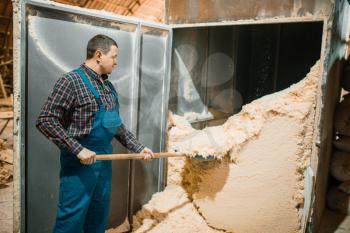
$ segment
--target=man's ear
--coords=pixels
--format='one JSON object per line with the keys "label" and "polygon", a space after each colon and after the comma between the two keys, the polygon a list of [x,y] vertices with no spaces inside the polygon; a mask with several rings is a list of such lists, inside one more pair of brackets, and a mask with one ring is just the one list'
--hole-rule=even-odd
{"label": "man's ear", "polygon": [[100,61],[102,55],[102,51],[99,49],[98,48],[95,52],[95,57],[97,61]]}

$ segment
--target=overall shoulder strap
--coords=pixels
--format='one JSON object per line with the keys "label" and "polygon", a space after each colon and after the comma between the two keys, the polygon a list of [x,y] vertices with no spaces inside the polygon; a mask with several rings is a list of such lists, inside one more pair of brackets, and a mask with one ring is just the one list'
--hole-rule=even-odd
{"label": "overall shoulder strap", "polygon": [[107,80],[106,85],[108,85],[111,90],[112,94],[113,95],[115,99],[115,103],[116,105],[115,107],[119,115],[119,99],[118,94],[115,88],[111,82],[109,80],[108,82]]}
{"label": "overall shoulder strap", "polygon": [[82,79],[84,83],[92,93],[96,99],[97,103],[100,105],[102,105],[102,101],[101,101],[99,93],[97,92],[95,88],[90,81],[84,72],[80,69],[76,69],[75,71],[77,72]]}
{"label": "overall shoulder strap", "polygon": [[112,90],[112,94],[114,95],[118,102],[118,94],[115,88],[111,82],[109,81],[108,80],[107,84],[110,88]]}

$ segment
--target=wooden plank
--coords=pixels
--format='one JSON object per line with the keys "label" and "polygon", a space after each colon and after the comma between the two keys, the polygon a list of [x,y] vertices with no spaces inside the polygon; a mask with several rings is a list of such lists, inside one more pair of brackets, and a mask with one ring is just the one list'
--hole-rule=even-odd
{"label": "wooden plank", "polygon": [[1,73],[0,76],[0,89],[2,93],[2,96],[5,98],[7,98],[7,94],[5,89],[4,84]]}
{"label": "wooden plank", "polygon": [[13,117],[13,111],[3,111],[5,112],[0,112],[0,119],[12,119]]}
{"label": "wooden plank", "polygon": [[0,67],[6,65],[12,64],[13,62],[13,60],[8,60],[10,61],[5,61],[1,63],[0,62]]}
{"label": "wooden plank", "polygon": [[0,15],[0,20],[5,20],[10,21],[13,19],[11,17],[7,17],[7,16]]}
{"label": "wooden plank", "polygon": [[7,98],[0,98],[0,106],[12,107],[13,105],[13,96],[11,93],[11,96]]}

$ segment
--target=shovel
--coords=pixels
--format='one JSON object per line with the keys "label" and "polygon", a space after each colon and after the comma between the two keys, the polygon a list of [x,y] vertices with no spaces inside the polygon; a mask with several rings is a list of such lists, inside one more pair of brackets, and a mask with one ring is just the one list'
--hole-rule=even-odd
{"label": "shovel", "polygon": [[[139,160],[143,159],[145,153],[131,153],[129,154],[100,154],[96,156],[97,161],[98,160],[128,160],[132,159]],[[160,158],[179,157],[186,157],[186,154],[177,152],[162,152],[158,153],[154,153],[154,158]],[[190,157],[195,160],[204,161],[210,161],[215,159],[215,157],[213,156],[204,157],[200,155],[197,155],[193,157]]]}

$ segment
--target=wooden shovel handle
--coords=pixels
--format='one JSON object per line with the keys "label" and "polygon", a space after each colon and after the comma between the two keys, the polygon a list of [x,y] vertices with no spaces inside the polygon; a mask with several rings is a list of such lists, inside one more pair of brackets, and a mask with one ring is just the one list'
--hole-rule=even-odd
{"label": "wooden shovel handle", "polygon": [[[99,160],[118,160],[143,159],[145,153],[132,153],[128,154],[104,154],[96,155],[96,159]],[[186,155],[182,153],[172,152],[161,152],[159,153],[154,153],[154,158],[159,158],[178,157],[183,157]]]}

